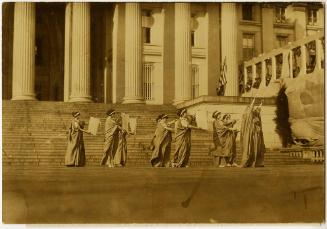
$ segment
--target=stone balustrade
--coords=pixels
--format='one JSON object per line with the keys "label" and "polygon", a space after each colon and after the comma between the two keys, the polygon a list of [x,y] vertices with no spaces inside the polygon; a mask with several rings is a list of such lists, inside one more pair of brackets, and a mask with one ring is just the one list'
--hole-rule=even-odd
{"label": "stone balustrade", "polygon": [[[280,80],[284,78],[294,78],[311,73],[316,70],[324,69],[324,32],[318,32],[314,35],[305,37],[305,38],[295,41],[283,47],[271,51],[267,53],[260,54],[259,56],[244,62],[243,76],[244,78],[244,90],[243,97],[274,97],[278,91],[276,85],[279,85]],[[272,87],[274,83],[276,87]]]}

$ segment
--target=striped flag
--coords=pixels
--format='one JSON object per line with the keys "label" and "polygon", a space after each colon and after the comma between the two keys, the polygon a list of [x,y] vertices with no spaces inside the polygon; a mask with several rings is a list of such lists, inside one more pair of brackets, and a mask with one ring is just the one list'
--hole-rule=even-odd
{"label": "striped flag", "polygon": [[226,57],[225,55],[224,61],[220,68],[220,74],[218,82],[217,95],[219,96],[223,96],[225,93],[225,86],[227,83],[226,74],[227,76],[227,70]]}
{"label": "striped flag", "polygon": [[226,60],[226,56],[225,56],[223,64],[221,67],[219,82],[220,87],[221,86],[225,86],[227,83],[226,74],[227,76],[227,67]]}

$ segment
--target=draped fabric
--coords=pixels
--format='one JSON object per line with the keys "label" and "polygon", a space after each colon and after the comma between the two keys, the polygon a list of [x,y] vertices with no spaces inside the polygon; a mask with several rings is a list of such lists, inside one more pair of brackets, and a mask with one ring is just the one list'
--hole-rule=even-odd
{"label": "draped fabric", "polygon": [[233,160],[236,155],[236,146],[235,139],[236,141],[237,132],[233,130],[229,129],[229,127],[232,127],[233,123],[224,123],[223,121],[219,120],[215,120],[213,123],[213,139],[215,147],[215,150],[212,151],[212,154],[215,156],[231,158],[233,156]]}
{"label": "draped fabric", "polygon": [[110,117],[109,116],[106,120],[105,125],[105,135],[104,146],[103,155],[101,161],[101,165],[108,165],[109,167],[113,167],[114,165],[114,159],[119,143],[119,130],[117,122]]}
{"label": "draped fabric", "polygon": [[118,133],[118,146],[115,154],[114,155],[114,165],[115,167],[124,166],[126,165],[127,157],[127,132],[125,131],[120,130]]}
{"label": "draped fabric", "polygon": [[83,136],[83,132],[78,128],[82,128],[80,122],[73,120],[69,129],[68,139],[68,143],[66,152],[65,157],[65,165],[68,166],[84,166],[85,164],[85,150]]}
{"label": "draped fabric", "polygon": [[172,135],[170,131],[166,129],[165,128],[161,123],[158,123],[153,140],[154,149],[153,150],[150,162],[153,167],[169,167],[170,161],[170,153],[171,149]]}
{"label": "draped fabric", "polygon": [[259,167],[263,166],[264,156],[265,152],[265,148],[263,135],[261,118],[259,109],[254,109],[253,106],[248,106],[243,114],[241,128],[241,134],[240,139],[242,154],[242,167]]}
{"label": "draped fabric", "polygon": [[[188,165],[189,157],[190,157],[191,145],[191,130],[188,126],[187,128],[188,123],[189,123],[187,119],[182,119],[182,118],[175,122],[175,140],[176,148],[174,153],[173,164],[176,167],[184,167]],[[184,122],[185,124],[182,123]]]}

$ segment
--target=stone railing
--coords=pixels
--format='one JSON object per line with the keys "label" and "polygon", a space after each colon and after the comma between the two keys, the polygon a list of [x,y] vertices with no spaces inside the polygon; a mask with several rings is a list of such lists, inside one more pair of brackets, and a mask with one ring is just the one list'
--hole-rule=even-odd
{"label": "stone railing", "polygon": [[310,160],[311,162],[318,163],[323,163],[325,159],[325,151],[324,147],[305,147],[301,148],[282,148],[280,152],[287,153],[292,157],[297,158],[301,158],[306,160]]}
{"label": "stone railing", "polygon": [[293,42],[281,48],[275,49],[268,53],[264,53],[248,61],[244,62],[244,68],[243,70],[245,90],[243,96],[248,97],[256,96],[261,97],[270,97],[275,95],[276,91],[273,93],[267,93],[272,84],[277,83],[284,78],[296,78],[296,77],[311,73],[315,70],[324,69],[324,32],[317,32],[316,34]]}

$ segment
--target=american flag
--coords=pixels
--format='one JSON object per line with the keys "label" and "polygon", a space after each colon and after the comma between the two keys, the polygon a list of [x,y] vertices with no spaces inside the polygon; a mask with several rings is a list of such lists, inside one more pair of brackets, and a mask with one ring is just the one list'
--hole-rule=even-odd
{"label": "american flag", "polygon": [[220,72],[219,85],[221,86],[225,86],[227,83],[226,74],[227,76],[227,67],[226,60],[226,56],[225,56],[223,64],[221,67]]}

